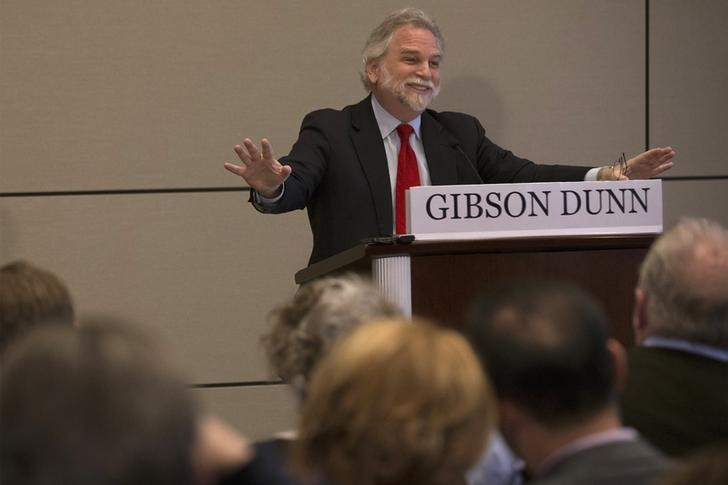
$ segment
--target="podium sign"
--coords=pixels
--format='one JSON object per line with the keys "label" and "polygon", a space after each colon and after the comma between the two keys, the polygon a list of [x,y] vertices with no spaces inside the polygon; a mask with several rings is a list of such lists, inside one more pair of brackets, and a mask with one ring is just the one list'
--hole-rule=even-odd
{"label": "podium sign", "polygon": [[573,182],[434,186],[412,187],[407,193],[407,231],[418,240],[478,239],[518,237],[577,235],[650,234],[662,232],[662,203],[661,180],[647,180],[599,182]]}

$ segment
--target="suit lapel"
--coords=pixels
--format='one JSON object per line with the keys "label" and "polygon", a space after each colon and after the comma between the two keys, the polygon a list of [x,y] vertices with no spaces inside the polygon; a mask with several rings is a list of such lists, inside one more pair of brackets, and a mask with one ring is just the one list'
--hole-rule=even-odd
{"label": "suit lapel", "polygon": [[380,234],[391,234],[393,226],[392,201],[388,164],[380,131],[373,113],[369,96],[361,102],[353,106],[351,118],[351,140],[368,183],[376,213]]}
{"label": "suit lapel", "polygon": [[429,172],[432,185],[453,185],[459,183],[457,169],[457,154],[449,142],[454,137],[446,132],[445,128],[432,116],[429,111],[425,111],[422,115],[421,120],[421,131],[423,144]]}

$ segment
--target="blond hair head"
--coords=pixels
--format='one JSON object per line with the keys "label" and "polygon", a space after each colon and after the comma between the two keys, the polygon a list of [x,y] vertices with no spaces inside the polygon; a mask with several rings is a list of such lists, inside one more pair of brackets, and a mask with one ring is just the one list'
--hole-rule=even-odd
{"label": "blond hair head", "polygon": [[301,415],[298,439],[292,450],[293,465],[306,472],[322,475],[336,483],[352,485],[393,484],[397,483],[448,484],[461,479],[482,453],[495,420],[496,413],[493,395],[477,358],[466,341],[459,333],[424,321],[382,320],[363,325],[337,344],[315,371]]}

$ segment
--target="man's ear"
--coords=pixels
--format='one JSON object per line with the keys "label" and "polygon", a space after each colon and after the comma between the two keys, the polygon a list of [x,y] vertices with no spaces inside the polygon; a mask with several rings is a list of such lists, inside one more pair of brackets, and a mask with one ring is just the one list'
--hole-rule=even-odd
{"label": "man's ear", "polygon": [[504,400],[498,400],[498,419],[501,427],[508,424],[513,418],[517,416],[517,409],[510,401]]}
{"label": "man's ear", "polygon": [[614,370],[614,378],[613,386],[617,393],[617,394],[621,394],[626,384],[628,376],[626,351],[625,350],[621,343],[614,339],[610,338],[606,342],[607,349],[611,357]]}
{"label": "man's ear", "polygon": [[519,445],[518,436],[522,433],[524,413],[513,402],[506,400],[498,400],[498,427],[501,434],[512,449],[519,449]]}
{"label": "man's ear", "polygon": [[644,292],[641,288],[637,287],[634,293],[634,303],[632,319],[633,332],[635,344],[640,344],[646,337],[648,323],[646,316],[646,296]]}
{"label": "man's ear", "polygon": [[374,60],[369,60],[366,65],[366,70],[367,76],[369,80],[372,84],[376,84],[379,79],[379,62]]}

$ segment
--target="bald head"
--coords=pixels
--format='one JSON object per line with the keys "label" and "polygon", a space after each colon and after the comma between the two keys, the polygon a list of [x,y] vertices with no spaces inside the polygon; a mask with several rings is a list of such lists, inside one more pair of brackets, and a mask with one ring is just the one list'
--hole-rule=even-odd
{"label": "bald head", "polygon": [[642,336],[659,336],[684,339],[710,345],[728,348],[728,230],[716,223],[705,219],[685,219],[663,234],[651,248],[641,267],[638,286],[638,300],[642,301],[643,323]]}

